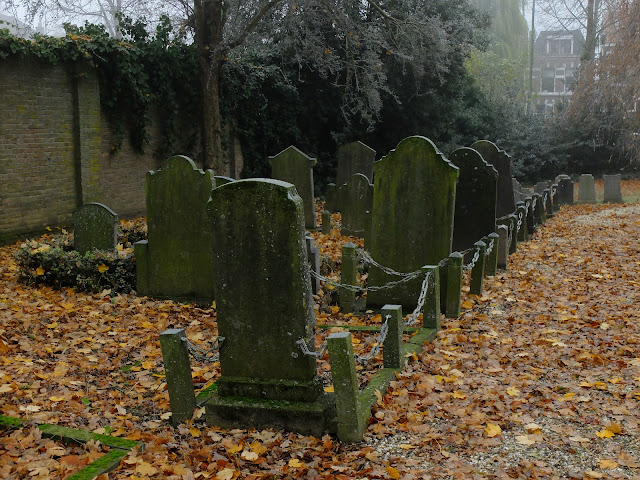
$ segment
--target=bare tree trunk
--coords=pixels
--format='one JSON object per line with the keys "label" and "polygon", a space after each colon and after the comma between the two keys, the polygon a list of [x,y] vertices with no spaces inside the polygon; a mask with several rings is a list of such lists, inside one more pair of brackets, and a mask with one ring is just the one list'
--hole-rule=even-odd
{"label": "bare tree trunk", "polygon": [[222,0],[196,0],[194,4],[195,22],[195,41],[197,46],[198,58],[200,69],[200,83],[202,106],[202,146],[203,164],[206,168],[210,168],[218,175],[229,175],[229,168],[224,161],[221,138],[222,133],[219,88],[222,66],[224,60]]}
{"label": "bare tree trunk", "polygon": [[597,15],[596,0],[588,0],[587,9],[587,21],[585,45],[581,57],[581,61],[589,61],[595,59],[596,41],[597,19]]}

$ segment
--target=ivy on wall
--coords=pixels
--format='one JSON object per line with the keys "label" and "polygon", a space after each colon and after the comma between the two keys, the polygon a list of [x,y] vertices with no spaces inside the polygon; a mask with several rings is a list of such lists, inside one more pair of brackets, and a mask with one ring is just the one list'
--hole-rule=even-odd
{"label": "ivy on wall", "polygon": [[143,153],[150,142],[149,128],[153,117],[161,122],[161,137],[156,154],[160,159],[172,155],[181,130],[198,124],[199,108],[197,100],[197,67],[194,48],[185,42],[184,34],[172,35],[172,28],[167,18],[163,18],[152,35],[148,32],[144,22],[121,18],[122,38],[110,37],[103,26],[86,23],[83,27],[65,25],[66,35],[62,37],[35,35],[33,39],[25,39],[14,36],[6,29],[0,29],[0,60],[11,56],[34,57],[53,65],[60,64],[74,65],[81,61],[96,69],[100,84],[100,99],[102,108],[115,134],[112,152],[118,152],[128,130],[131,144],[138,153]]}

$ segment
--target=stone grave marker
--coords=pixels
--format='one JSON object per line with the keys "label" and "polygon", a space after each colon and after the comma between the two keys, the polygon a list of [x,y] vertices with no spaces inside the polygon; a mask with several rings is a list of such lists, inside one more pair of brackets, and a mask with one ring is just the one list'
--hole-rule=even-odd
{"label": "stone grave marker", "polygon": [[544,190],[550,188],[550,186],[551,182],[547,181],[540,181],[542,182],[537,182],[534,186],[534,193],[538,193],[543,194]]}
{"label": "stone grave marker", "polygon": [[557,190],[558,197],[558,201],[560,205],[573,205],[574,201],[574,186],[573,182],[570,177],[566,176],[559,178]]}
{"label": "stone grave marker", "polygon": [[621,174],[615,175],[603,175],[604,187],[604,202],[619,203],[623,202],[621,191]]}
{"label": "stone grave marker", "polygon": [[500,149],[492,142],[485,140],[479,140],[470,146],[479,152],[487,163],[492,165],[498,173],[498,183],[497,204],[496,217],[502,217],[512,213],[516,210],[515,206],[511,168],[511,158],[505,151]]}
{"label": "stone grave marker", "polygon": [[595,181],[593,175],[589,174],[583,174],[579,177],[578,184],[578,204],[591,204],[596,203],[595,188]]}
{"label": "stone grave marker", "polygon": [[325,194],[325,209],[333,214],[341,210],[339,205],[337,188],[334,183],[330,183],[326,185]]}
{"label": "stone grave marker", "polygon": [[364,237],[366,228],[366,212],[371,210],[373,205],[373,186],[364,174],[356,173],[343,185],[339,189],[338,198],[340,199],[342,216],[342,223],[341,234],[348,236]]}
{"label": "stone grave marker", "polygon": [[[374,163],[374,202],[372,214],[372,231],[370,243],[370,252],[373,258],[382,265],[404,273],[415,271],[426,265],[435,265],[451,253],[456,189],[458,170],[436,147],[429,139],[419,136],[404,138],[387,156]],[[398,304],[409,310],[415,308],[420,293],[422,277],[392,288],[368,292],[367,306],[382,306],[386,304]],[[399,279],[372,266],[369,273],[369,285],[380,286]]]}
{"label": "stone grave marker", "polygon": [[321,380],[316,373],[316,357],[303,354],[300,342],[305,342],[309,351],[314,352],[314,309],[305,241],[303,201],[292,184],[271,179],[248,179],[230,183],[214,190],[208,207],[213,231],[213,242],[218,332],[224,339],[220,349],[221,375],[217,382],[217,394],[205,404],[207,423],[224,427],[274,427],[320,436],[327,430],[334,410],[333,396],[324,394]]}
{"label": "stone grave marker", "polygon": [[232,178],[227,176],[223,176],[215,175],[214,178],[216,187],[218,187],[228,183],[233,182],[236,180]]}
{"label": "stone grave marker", "polygon": [[175,156],[168,159],[159,170],[148,172],[146,180],[146,193],[148,240],[135,243],[138,295],[208,304],[214,300],[214,275],[211,245],[211,230],[206,208],[208,199],[215,184],[213,172],[200,170],[190,158],[183,156]]}
{"label": "stone grave marker", "polygon": [[459,175],[456,190],[454,224],[452,250],[461,252],[472,247],[474,243],[495,231],[498,174],[492,165],[488,164],[478,152],[470,148],[462,147],[449,155],[449,161],[459,168]]}
{"label": "stone grave marker", "polygon": [[344,184],[349,182],[353,176],[358,173],[364,175],[371,184],[373,180],[373,166],[377,152],[360,141],[356,141],[342,146],[338,148],[337,159],[337,171],[336,184],[339,189]]}
{"label": "stone grave marker", "polygon": [[74,249],[83,255],[88,252],[94,249],[108,251],[115,251],[117,244],[117,231],[119,219],[117,214],[108,207],[100,203],[89,203],[82,206],[73,213],[74,229]]}
{"label": "stone grave marker", "polygon": [[268,160],[272,168],[272,178],[291,183],[295,186],[298,193],[303,200],[304,208],[305,229],[316,229],[315,201],[314,196],[313,167],[317,164],[316,158],[312,158],[302,152],[294,146],[290,146],[276,155],[269,157]]}
{"label": "stone grave marker", "polygon": [[523,188],[519,181],[514,177],[513,176],[512,180],[514,195],[514,202],[516,203],[523,200],[524,198],[523,194],[522,189]]}

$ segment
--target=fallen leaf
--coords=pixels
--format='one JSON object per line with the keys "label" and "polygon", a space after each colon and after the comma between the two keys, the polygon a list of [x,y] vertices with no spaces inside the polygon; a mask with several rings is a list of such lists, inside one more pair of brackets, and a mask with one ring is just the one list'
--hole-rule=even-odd
{"label": "fallen leaf", "polygon": [[535,443],[535,439],[527,435],[521,435],[515,437],[517,443],[518,443],[522,445],[531,445]]}
{"label": "fallen leaf", "polygon": [[391,479],[395,480],[399,480],[400,476],[400,472],[396,469],[392,467],[388,466],[387,465],[386,470],[389,475]]}
{"label": "fallen leaf", "polygon": [[500,426],[496,424],[490,423],[487,426],[484,430],[487,437],[492,438],[496,436],[501,434],[502,431]]}
{"label": "fallen leaf", "polygon": [[600,459],[602,460],[598,460],[599,464],[599,467],[603,469],[610,469],[618,467],[618,463],[614,461],[606,459]]}

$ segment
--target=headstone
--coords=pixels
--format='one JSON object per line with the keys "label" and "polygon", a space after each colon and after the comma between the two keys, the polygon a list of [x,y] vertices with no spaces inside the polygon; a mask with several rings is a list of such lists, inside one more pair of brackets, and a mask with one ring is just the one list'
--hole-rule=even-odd
{"label": "headstone", "polygon": [[560,205],[573,205],[574,201],[574,188],[573,181],[568,177],[564,178],[560,178],[558,182],[557,192],[558,194],[558,201]]}
{"label": "headstone", "polygon": [[148,172],[146,180],[146,193],[148,240],[136,243],[137,293],[154,297],[208,304],[214,300],[214,272],[211,246],[212,234],[206,208],[208,200],[215,185],[213,171],[201,171],[190,158],[183,156],[175,156],[168,159],[160,170]]}
{"label": "headstone", "polygon": [[512,180],[514,195],[514,202],[516,203],[523,200],[522,191],[522,187],[519,181],[514,177],[513,176]]}
{"label": "headstone", "polygon": [[314,191],[313,174],[313,168],[317,163],[316,159],[310,157],[299,150],[295,146],[291,146],[278,154],[268,158],[269,162],[272,168],[272,178],[291,183],[295,186],[298,193],[303,200],[304,208],[305,229],[316,229],[316,221]]}
{"label": "headstone", "polygon": [[[435,265],[451,253],[456,187],[458,168],[445,158],[432,142],[425,137],[414,136],[403,139],[387,156],[374,163],[374,198],[370,254],[381,265],[406,273],[418,270],[425,265]],[[417,304],[422,282],[419,277],[396,287],[368,292],[367,306],[382,306],[386,304],[397,304],[408,310],[413,310]],[[369,285],[380,286],[399,279],[371,266],[368,279]]]}
{"label": "headstone", "polygon": [[500,149],[492,142],[485,140],[479,140],[470,146],[479,152],[487,163],[492,165],[498,173],[498,183],[497,204],[496,217],[501,217],[515,212],[515,205],[511,169],[511,158],[505,151]]}
{"label": "headstone", "polygon": [[338,147],[337,160],[338,165],[337,170],[336,184],[338,188],[350,181],[353,176],[358,173],[365,175],[371,184],[373,180],[373,166],[377,152],[361,142],[357,141]]}
{"label": "headstone", "polygon": [[88,252],[94,249],[108,251],[115,251],[117,244],[118,215],[108,207],[100,203],[89,203],[82,206],[73,213],[74,227],[74,249],[83,255]]}
{"label": "headstone", "polygon": [[226,176],[222,176],[216,175],[215,177],[214,175],[215,183],[216,187],[218,187],[228,183],[236,181],[236,180],[230,177]]}
{"label": "headstone", "polygon": [[325,194],[325,209],[333,213],[340,211],[338,197],[337,189],[335,184],[331,183],[326,185]]}
{"label": "headstone", "polygon": [[534,193],[538,193],[542,194],[544,190],[549,188],[550,186],[550,182],[548,181],[540,181],[542,182],[537,182],[534,186]]}
{"label": "headstone", "polygon": [[488,164],[478,152],[470,148],[463,147],[454,151],[449,157],[450,162],[459,168],[459,175],[456,190],[454,225],[452,247],[453,251],[462,251],[472,247],[479,240],[495,231],[495,227],[498,174],[492,165]]}
{"label": "headstone", "polygon": [[338,197],[341,203],[342,223],[341,234],[348,236],[364,237],[366,228],[366,212],[371,210],[373,205],[373,186],[364,174],[356,173],[343,185],[339,189]]}
{"label": "headstone", "polygon": [[604,202],[621,203],[623,202],[621,191],[621,174],[615,175],[603,175],[604,185]]}
{"label": "headstone", "polygon": [[596,203],[595,188],[595,181],[593,175],[589,174],[582,174],[579,179],[578,190],[578,204],[591,204]]}
{"label": "headstone", "polygon": [[217,382],[217,395],[206,403],[206,418],[208,423],[225,427],[266,427],[281,428],[318,436],[327,431],[333,408],[331,398],[324,394],[321,381],[316,372],[316,357],[303,353],[300,342],[305,342],[309,351],[314,352],[314,309],[304,235],[303,201],[292,184],[276,180],[262,179],[238,180],[214,190],[208,206],[213,232],[214,267],[216,271],[216,293],[218,332],[224,339],[220,352],[221,375]]}

